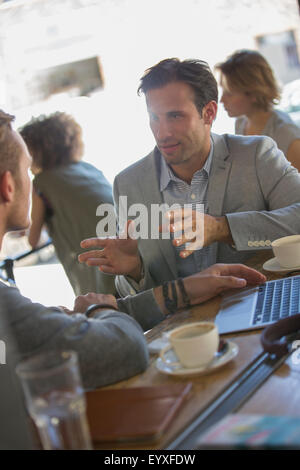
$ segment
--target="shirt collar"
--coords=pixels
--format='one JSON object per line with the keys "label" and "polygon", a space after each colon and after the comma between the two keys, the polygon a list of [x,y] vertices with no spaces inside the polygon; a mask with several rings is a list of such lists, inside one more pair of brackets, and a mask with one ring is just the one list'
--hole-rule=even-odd
{"label": "shirt collar", "polygon": [[[160,153],[160,187],[160,191],[164,191],[167,187],[168,185],[171,181],[178,182],[182,182],[182,180],[175,175],[171,168],[166,162],[163,156]],[[194,174],[200,173],[200,172],[204,171],[206,172],[208,177],[210,172],[212,160],[213,152],[213,142],[211,138],[211,146],[210,151],[208,156],[203,167]]]}

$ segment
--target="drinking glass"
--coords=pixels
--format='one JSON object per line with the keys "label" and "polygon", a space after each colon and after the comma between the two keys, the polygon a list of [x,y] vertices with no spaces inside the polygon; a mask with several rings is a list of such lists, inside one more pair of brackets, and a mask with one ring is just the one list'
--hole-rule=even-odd
{"label": "drinking glass", "polygon": [[16,371],[21,381],[29,414],[36,424],[43,448],[47,450],[87,450],[92,448],[86,414],[86,403],[79,370],[77,354],[73,351],[57,352],[59,351],[40,354],[23,361],[17,366]]}

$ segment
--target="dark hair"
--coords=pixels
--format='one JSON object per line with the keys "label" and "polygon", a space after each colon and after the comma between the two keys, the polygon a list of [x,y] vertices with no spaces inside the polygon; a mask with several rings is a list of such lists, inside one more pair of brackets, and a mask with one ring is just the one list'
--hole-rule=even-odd
{"label": "dark hair", "polygon": [[221,80],[223,74],[226,79],[228,87],[233,90],[237,91],[256,98],[256,107],[267,111],[271,108],[273,104],[277,104],[280,97],[279,87],[276,81],[271,67],[264,57],[260,53],[256,51],[244,49],[237,51],[230,56],[225,62],[217,64],[214,68],[221,72]]}
{"label": "dark hair", "polygon": [[37,118],[34,118],[22,128],[20,129],[20,133],[27,145],[31,154],[35,166],[42,170],[50,169],[59,166],[78,161],[81,159],[83,153],[82,130],[79,124],[70,116],[62,112],[57,112],[49,116],[42,115]]}
{"label": "dark hair", "polygon": [[157,64],[145,71],[138,89],[138,95],[142,92],[145,94],[151,89],[160,88],[172,82],[183,82],[191,86],[194,92],[194,101],[200,115],[204,106],[211,101],[218,102],[218,87],[215,78],[206,62],[194,59],[190,59],[181,61],[177,58],[169,58],[161,61]]}
{"label": "dark hair", "polygon": [[15,117],[1,110],[0,111],[0,175],[9,170],[16,179],[19,175],[19,161],[20,149],[18,143],[12,138],[12,134],[13,130],[11,123],[14,121]]}

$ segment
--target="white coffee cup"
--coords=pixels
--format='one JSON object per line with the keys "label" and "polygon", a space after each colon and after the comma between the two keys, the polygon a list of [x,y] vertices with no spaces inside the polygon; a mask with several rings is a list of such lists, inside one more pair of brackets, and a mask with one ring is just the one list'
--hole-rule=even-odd
{"label": "white coffee cup", "polygon": [[[170,344],[161,350],[160,355],[161,359],[168,365],[174,366],[179,365],[189,368],[196,368],[206,365],[211,362],[218,349],[219,341],[219,337],[217,327],[213,322],[204,321],[187,324],[176,328],[169,333],[169,338]],[[173,349],[180,362],[169,361],[165,356],[166,352],[171,349]]]}
{"label": "white coffee cup", "polygon": [[300,235],[291,235],[293,236],[288,236],[277,239],[273,241],[271,245],[273,250],[273,252],[279,263],[282,267],[287,268],[295,268],[300,266]]}

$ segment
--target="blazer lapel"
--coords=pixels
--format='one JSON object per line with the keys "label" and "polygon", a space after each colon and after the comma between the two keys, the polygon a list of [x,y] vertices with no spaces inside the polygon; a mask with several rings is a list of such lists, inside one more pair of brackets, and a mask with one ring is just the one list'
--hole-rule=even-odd
{"label": "blazer lapel", "polygon": [[[148,158],[147,164],[144,168],[146,179],[142,178],[138,181],[140,189],[140,193],[143,197],[143,203],[149,210],[148,219],[149,226],[148,229],[151,234],[151,204],[157,204],[158,206],[164,203],[160,189],[160,154],[156,147]],[[160,252],[160,256],[164,258],[172,274],[172,278],[177,278],[178,274],[175,255],[175,251],[170,240],[165,240],[159,239],[151,244],[153,250],[157,248]]]}
{"label": "blazer lapel", "polygon": [[212,165],[209,179],[207,199],[208,203],[208,207],[207,209],[209,214],[217,217],[223,215],[223,208],[225,192],[227,187],[229,174],[231,167],[231,163],[228,159],[229,155],[229,150],[224,136],[213,134],[211,134],[214,146]]}

